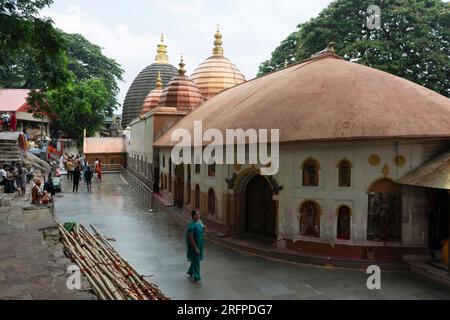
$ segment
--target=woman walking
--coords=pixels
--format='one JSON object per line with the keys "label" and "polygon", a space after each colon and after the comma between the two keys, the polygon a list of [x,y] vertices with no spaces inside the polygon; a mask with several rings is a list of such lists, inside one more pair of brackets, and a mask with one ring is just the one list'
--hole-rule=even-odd
{"label": "woman walking", "polygon": [[99,159],[98,162],[98,163],[96,167],[97,181],[101,183],[102,181],[102,163]]}
{"label": "woman walking", "polygon": [[188,229],[186,234],[187,254],[188,261],[190,261],[191,265],[187,273],[189,277],[193,279],[197,285],[201,283],[200,267],[200,263],[203,259],[204,239],[204,228],[201,222],[199,213],[195,211],[191,211],[192,218],[192,222],[188,225]]}

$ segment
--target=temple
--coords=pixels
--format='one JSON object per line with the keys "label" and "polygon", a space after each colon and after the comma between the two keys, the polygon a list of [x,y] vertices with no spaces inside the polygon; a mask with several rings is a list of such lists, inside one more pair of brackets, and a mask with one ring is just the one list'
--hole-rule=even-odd
{"label": "temple", "polygon": [[[429,168],[437,168],[442,162],[449,161],[450,104],[447,98],[409,81],[369,67],[346,61],[336,54],[332,45],[308,59],[288,66],[281,70],[246,82],[244,77],[230,61],[223,56],[222,35],[217,31],[213,55],[200,65],[189,79],[185,74],[183,60],[177,76],[163,89],[159,86],[144,103],[141,117],[132,122],[128,155],[128,169],[150,186],[167,204],[183,211],[199,210],[204,218],[204,223],[211,226],[223,236],[270,242],[273,250],[295,252],[299,255],[324,259],[363,261],[399,261],[408,256],[425,256],[442,248],[442,241],[449,237],[449,185],[429,177]],[[175,144],[171,136],[176,129],[184,129],[194,135],[194,121],[202,121],[203,127],[217,129],[225,135],[226,129],[280,129],[279,172],[273,176],[261,175],[262,164],[172,164],[171,152]]]}

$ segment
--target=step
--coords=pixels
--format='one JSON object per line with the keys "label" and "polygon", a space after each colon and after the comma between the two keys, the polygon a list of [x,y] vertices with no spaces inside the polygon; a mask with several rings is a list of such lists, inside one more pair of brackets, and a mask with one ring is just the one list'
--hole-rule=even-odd
{"label": "step", "polygon": [[425,277],[433,280],[448,286],[450,286],[450,276],[448,272],[443,270],[428,263],[418,262],[409,262],[410,268],[412,272],[419,274]]}

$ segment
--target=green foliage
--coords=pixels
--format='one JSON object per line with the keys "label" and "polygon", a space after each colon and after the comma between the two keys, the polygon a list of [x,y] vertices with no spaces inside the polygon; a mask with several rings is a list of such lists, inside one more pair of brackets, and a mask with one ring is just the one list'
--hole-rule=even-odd
{"label": "green foliage", "polygon": [[260,65],[258,76],[275,71],[282,68],[287,64],[292,63],[296,61],[296,56],[299,38],[299,32],[295,31],[289,35],[286,39],[281,42],[280,46],[278,46],[272,54],[271,59],[264,62]]}
{"label": "green foliage", "polygon": [[[387,0],[383,1],[363,0],[337,0],[332,3],[315,18],[300,26],[297,31],[298,39],[295,57],[297,61],[303,60],[324,49],[330,41],[336,42],[336,52],[346,59],[373,67],[407,79],[450,97],[450,4],[437,0]],[[292,48],[284,49],[280,47],[274,53],[272,59],[263,63],[260,68],[260,74],[280,68],[280,57],[292,55]],[[367,29],[367,8],[374,4],[381,8],[381,28],[372,30]]]}
{"label": "green foliage", "polygon": [[85,128],[88,135],[93,135],[102,124],[104,119],[104,115],[108,108],[109,91],[102,80],[98,79],[87,79],[78,82],[71,81],[64,87],[48,91],[46,95],[47,100],[53,111],[58,115],[58,119],[55,121],[53,130],[65,132],[70,137],[81,143],[83,134]]}
{"label": "green foliage", "polygon": [[56,133],[64,132],[69,137],[81,141],[84,127],[91,135],[101,126],[105,115],[111,115],[118,105],[116,98],[119,90],[118,81],[122,80],[123,71],[117,62],[103,55],[100,47],[91,43],[79,34],[67,34],[60,30],[55,29],[51,20],[39,18],[37,15],[40,9],[51,4],[52,0],[0,0],[0,87],[12,88],[39,89],[31,91],[28,101],[32,107],[30,111],[35,116],[39,118],[43,112],[55,114],[59,117],[53,125],[52,131]]}
{"label": "green foliage", "polygon": [[0,87],[17,88],[39,88],[44,89],[61,85],[67,80],[68,74],[64,52],[63,40],[60,35],[53,27],[51,20],[36,17],[38,10],[50,4],[53,1],[2,0],[0,4]]}
{"label": "green foliage", "polygon": [[108,90],[109,94],[108,103],[108,114],[111,115],[113,111],[118,105],[116,98],[119,91],[118,81],[122,80],[123,70],[116,61],[103,55],[100,47],[91,43],[81,35],[77,34],[72,34],[60,33],[66,42],[68,61],[68,69],[74,74],[76,79],[80,80],[93,79],[91,78],[101,79]]}

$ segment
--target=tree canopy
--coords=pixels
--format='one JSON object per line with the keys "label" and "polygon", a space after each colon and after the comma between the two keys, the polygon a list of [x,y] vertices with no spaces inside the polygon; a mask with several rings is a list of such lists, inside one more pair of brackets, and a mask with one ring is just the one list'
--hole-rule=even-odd
{"label": "tree canopy", "polygon": [[53,0],[1,0],[0,5],[0,87],[32,89],[40,89],[40,91],[31,91],[29,99],[33,114],[38,114],[43,111],[57,114],[59,118],[53,125],[53,132],[64,132],[71,138],[81,140],[84,127],[92,135],[101,125],[105,115],[111,115],[119,104],[116,97],[119,90],[118,81],[122,80],[123,70],[117,62],[103,55],[101,48],[78,34],[68,34],[55,28],[52,21],[38,16],[39,10],[51,4]]}
{"label": "tree canopy", "polygon": [[[270,60],[263,62],[260,67],[259,76],[278,69],[284,66],[284,61],[301,61],[322,50],[331,42],[336,42],[336,52],[346,59],[379,69],[410,80],[446,96],[450,96],[450,4],[437,0],[388,0],[384,1],[362,0],[336,0],[325,9],[318,16],[303,24],[276,48]],[[370,15],[367,9],[373,4],[378,5],[381,10],[380,28],[371,29],[367,28],[367,19]]]}
{"label": "tree canopy", "polygon": [[17,88],[36,88],[38,84],[41,89],[62,85],[67,79],[69,75],[66,68],[66,59],[64,53],[64,43],[59,32],[54,28],[51,20],[37,17],[39,10],[50,4],[52,0],[1,0],[0,5],[0,87]]}

